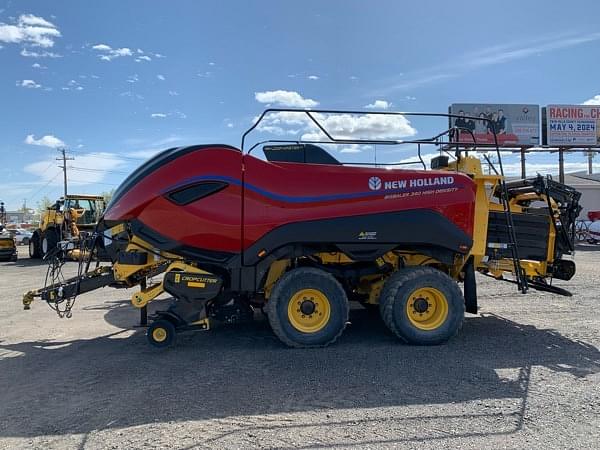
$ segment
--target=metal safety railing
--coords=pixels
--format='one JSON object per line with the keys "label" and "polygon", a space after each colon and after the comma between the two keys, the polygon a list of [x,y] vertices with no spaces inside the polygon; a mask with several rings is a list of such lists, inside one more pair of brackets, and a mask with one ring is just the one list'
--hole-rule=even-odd
{"label": "metal safety railing", "polygon": [[[416,144],[418,161],[388,163],[340,162],[344,164],[374,166],[398,166],[419,163],[426,169],[426,165],[422,157],[421,149],[423,145],[433,145],[439,147],[439,151],[448,153],[447,149],[454,149],[456,158],[460,158],[463,152],[467,153],[478,146],[474,133],[469,128],[451,126],[451,119],[476,120],[485,121],[492,132],[494,144],[486,143],[485,147],[494,149],[498,159],[497,163],[499,170],[486,158],[493,169],[500,177],[500,199],[503,207],[509,243],[516,281],[521,292],[526,293],[528,289],[528,283],[520,263],[519,252],[513,218],[509,203],[509,198],[498,139],[492,119],[445,113],[405,112],[371,111],[311,109],[279,108],[269,108],[264,110],[252,126],[243,133],[241,140],[241,151],[245,152],[246,138],[258,127],[268,115],[278,113],[295,113],[305,115],[308,123],[313,125],[326,138],[322,140],[316,139],[307,140],[297,139],[271,139],[259,141],[250,147],[246,153],[250,154],[256,147],[271,143],[346,145],[394,145]],[[425,139],[360,139],[338,138],[321,122],[328,115],[347,115],[374,116],[444,118],[448,119],[449,127],[440,133]],[[467,133],[471,138],[471,142],[461,141],[461,133]]]}

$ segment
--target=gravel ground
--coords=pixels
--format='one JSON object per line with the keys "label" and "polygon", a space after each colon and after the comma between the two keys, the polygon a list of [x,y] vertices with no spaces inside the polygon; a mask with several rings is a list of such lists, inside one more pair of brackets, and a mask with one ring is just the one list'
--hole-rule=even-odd
{"label": "gravel ground", "polygon": [[351,310],[351,324],[337,343],[326,349],[296,350],[283,348],[259,313],[254,324],[243,326],[216,326],[212,331],[181,335],[175,348],[159,352],[148,346],[142,329],[134,328],[139,314],[128,302],[132,292],[107,288],[80,296],[71,319],[59,319],[44,303],[33,303],[31,311],[23,311],[20,301],[23,291],[41,286],[46,267],[25,257],[26,248],[20,248],[21,257],[17,263],[0,263],[0,448],[237,448],[473,448],[600,448],[600,315],[598,308],[599,252],[587,247],[577,252],[578,275],[570,282],[558,283],[574,292],[572,299],[544,293],[517,294],[515,286],[480,278],[480,315],[468,315],[460,335],[444,346],[421,348],[402,345],[385,328],[379,318],[361,309]]}

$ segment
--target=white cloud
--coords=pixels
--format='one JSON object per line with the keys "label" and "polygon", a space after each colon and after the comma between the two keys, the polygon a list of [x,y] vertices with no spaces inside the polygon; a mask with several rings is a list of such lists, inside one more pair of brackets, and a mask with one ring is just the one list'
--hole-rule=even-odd
{"label": "white cloud", "polygon": [[34,63],[33,65],[32,63],[32,68],[41,69],[47,69],[47,67],[42,65],[38,63]]}
{"label": "white cloud", "polygon": [[372,103],[365,106],[365,108],[370,109],[377,109],[386,110],[392,107],[392,103],[385,100],[376,100],[376,101]]}
{"label": "white cloud", "polygon": [[65,143],[60,139],[52,135],[45,135],[39,139],[35,139],[34,135],[29,135],[25,138],[24,143],[31,145],[42,146],[53,148],[65,147]]}
{"label": "white cloud", "polygon": [[214,62],[209,62],[208,65],[210,66],[214,66],[217,64]]}
{"label": "white cloud", "polygon": [[168,113],[155,113],[151,114],[152,119],[153,118],[157,118],[176,117],[182,119],[186,119],[188,115],[180,111],[176,110]]}
{"label": "white cloud", "polygon": [[124,97],[129,97],[135,100],[142,101],[143,101],[145,97],[142,95],[138,93],[134,93],[131,91],[125,91],[121,93],[120,92],[119,96]]}
{"label": "white cloud", "polygon": [[181,95],[176,91],[173,91],[172,90],[168,91],[168,94],[171,96],[177,96]]}
{"label": "white cloud", "polygon": [[130,83],[135,83],[139,81],[139,76],[136,74],[133,75],[128,77],[126,81]]}
{"label": "white cloud", "polygon": [[351,154],[356,153],[360,153],[364,150],[370,149],[372,147],[368,146],[363,146],[356,144],[352,144],[347,146],[340,149],[339,152],[342,153]]}
{"label": "white cloud", "polygon": [[309,75],[307,78],[310,80],[318,80],[319,78],[319,76],[313,75]]}
{"label": "white cloud", "polygon": [[92,45],[92,49],[99,51],[106,52],[108,52],[112,50],[113,49],[109,46],[105,44],[97,44],[93,46]]}
{"label": "white cloud", "polygon": [[63,57],[59,54],[53,52],[45,51],[37,52],[39,51],[31,51],[25,48],[24,48],[20,51],[21,56],[27,57],[38,58],[59,58]]}
{"label": "white cloud", "polygon": [[41,17],[35,16],[31,14],[20,15],[15,24],[10,24],[0,23],[0,42],[8,43],[21,44],[34,47],[38,47],[49,48],[54,46],[55,39],[62,36],[60,32],[55,25]]}
{"label": "white cloud", "polygon": [[111,46],[104,44],[97,44],[90,47],[99,53],[99,59],[106,61],[111,61],[117,58],[122,57],[129,56],[133,56],[133,53],[131,49],[126,47],[118,48],[112,48]]}
{"label": "white cloud", "polygon": [[55,25],[41,17],[35,16],[32,14],[20,15],[19,21],[21,24],[33,26],[38,26],[50,28],[56,28]]}
{"label": "white cloud", "polygon": [[[418,132],[405,116],[397,115],[393,116],[369,114],[319,114],[313,115],[334,138],[341,139],[367,140],[372,139],[400,140],[404,138],[413,136]],[[294,135],[302,133],[301,140],[327,140],[325,136],[303,112],[275,112],[267,115],[259,125],[257,130],[278,135]]]}
{"label": "white cloud", "polygon": [[583,105],[600,105],[600,95],[595,95],[595,96],[583,102]]}
{"label": "white cloud", "polygon": [[157,75],[157,79],[158,79],[162,81],[166,80],[165,79],[165,76],[161,74],[159,74]]}
{"label": "white cloud", "polygon": [[[300,112],[274,112],[266,115],[258,126],[257,130],[267,133],[278,135],[286,135],[284,134],[294,135],[300,133],[301,131],[310,129],[309,119],[305,114]],[[253,120],[254,123],[258,120],[259,116],[255,116]]]}
{"label": "white cloud", "polygon": [[227,123],[226,127],[227,126],[229,128],[233,128],[234,126],[234,124],[232,123]]}
{"label": "white cloud", "polygon": [[[398,140],[416,135],[416,129],[412,127],[408,119],[403,116],[396,116],[365,114],[366,115],[334,114],[325,115],[319,114],[317,118],[324,127],[334,138],[341,139],[375,139]],[[311,125],[312,130],[301,137],[304,139],[323,139],[323,134],[315,127]]]}
{"label": "white cloud", "polygon": [[255,98],[259,103],[274,104],[280,106],[289,107],[308,108],[317,106],[320,103],[312,99],[301,97],[303,96],[294,91],[278,90],[273,91],[257,92],[255,94]]}
{"label": "white cloud", "polygon": [[136,58],[135,57],[135,62],[148,61],[148,62],[152,60],[151,59],[149,56],[145,55],[141,56],[140,56]]}
{"label": "white cloud", "polygon": [[75,80],[71,79],[71,80],[67,82],[67,86],[61,88],[62,90],[66,91],[70,90],[79,91],[81,91],[85,89]]}
{"label": "white cloud", "polygon": [[123,56],[132,56],[132,51],[128,48],[120,48],[112,50],[112,53],[118,57]]}
{"label": "white cloud", "polygon": [[25,80],[17,81],[15,86],[32,89],[37,89],[42,87],[41,85],[32,80],[28,79]]}
{"label": "white cloud", "polygon": [[[121,160],[118,155],[106,152],[77,155],[75,160],[69,162],[67,166],[68,181],[70,186],[79,186],[92,184],[100,182],[113,170],[125,165],[125,161]],[[37,179],[43,182],[58,186],[62,184],[61,170],[56,164],[54,158],[40,161],[28,165],[23,168],[25,172],[35,175]]]}

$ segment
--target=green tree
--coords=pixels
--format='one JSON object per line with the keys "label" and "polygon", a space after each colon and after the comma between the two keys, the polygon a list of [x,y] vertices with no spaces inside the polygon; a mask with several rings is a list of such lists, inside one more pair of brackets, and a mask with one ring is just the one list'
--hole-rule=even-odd
{"label": "green tree", "polygon": [[104,201],[108,204],[114,195],[115,190],[114,188],[110,190],[102,192],[100,195],[104,197]]}
{"label": "green tree", "polygon": [[37,202],[36,213],[40,215],[41,216],[47,208],[51,206],[54,202],[51,201],[49,197],[45,196],[44,196]]}

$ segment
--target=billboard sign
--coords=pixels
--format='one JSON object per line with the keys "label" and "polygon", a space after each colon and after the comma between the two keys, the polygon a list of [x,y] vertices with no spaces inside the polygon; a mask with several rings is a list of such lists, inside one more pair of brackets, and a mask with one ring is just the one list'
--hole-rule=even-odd
{"label": "billboard sign", "polygon": [[[450,105],[450,113],[460,116],[470,116],[480,118],[480,120],[475,120],[458,117],[450,119],[450,126],[455,126],[465,130],[460,132],[460,142],[473,143],[473,135],[477,144],[494,144],[493,130],[496,131],[498,143],[502,145],[538,145],[540,125],[539,105],[523,104],[484,104],[460,103]],[[490,119],[488,121],[482,119]]]}
{"label": "billboard sign", "polygon": [[548,105],[545,109],[545,119],[546,143],[551,146],[572,145],[598,145],[600,141],[600,105],[595,106],[577,105]]}

